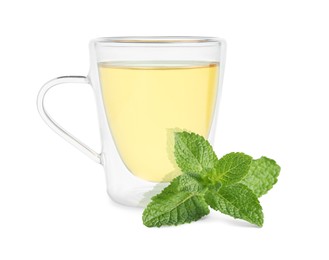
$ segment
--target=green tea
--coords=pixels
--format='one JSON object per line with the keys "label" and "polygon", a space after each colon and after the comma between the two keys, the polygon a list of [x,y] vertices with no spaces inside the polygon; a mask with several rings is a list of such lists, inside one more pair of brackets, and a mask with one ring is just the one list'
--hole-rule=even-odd
{"label": "green tea", "polygon": [[168,134],[175,129],[180,129],[195,132],[207,138],[210,130],[216,98],[219,63],[193,62],[174,62],[157,63],[143,62],[137,63],[129,62],[99,63],[99,69],[104,105],[110,129],[118,151],[123,161],[132,174],[146,180],[156,182],[169,181],[178,174],[174,172],[175,167],[168,155]]}

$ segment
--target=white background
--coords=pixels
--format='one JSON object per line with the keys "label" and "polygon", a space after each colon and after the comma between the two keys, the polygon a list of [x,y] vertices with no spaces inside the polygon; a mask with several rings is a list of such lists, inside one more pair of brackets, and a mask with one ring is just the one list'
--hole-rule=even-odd
{"label": "white background", "polygon": [[[187,259],[329,259],[328,247],[329,221],[328,207],[329,143],[328,113],[329,109],[329,37],[328,31],[329,19],[327,1],[251,0],[247,1],[175,0],[158,1],[136,0],[52,1],[12,1],[0,2],[0,73],[1,77],[0,98],[0,260],[23,259]],[[215,150],[220,155],[233,151],[241,151],[257,157],[265,155],[274,159],[283,167],[278,184],[261,199],[265,216],[264,228],[258,228],[215,212],[198,222],[177,227],[149,229],[143,226],[141,219],[142,210],[116,205],[107,196],[103,169],[52,132],[42,121],[37,112],[35,101],[39,88],[48,80],[61,75],[87,75],[89,63],[88,44],[90,39],[102,36],[122,36],[127,35],[200,35],[226,38],[228,45],[227,60]],[[51,91],[47,99],[48,110],[61,124],[98,151],[100,147],[98,125],[92,89],[82,85],[66,85]]]}

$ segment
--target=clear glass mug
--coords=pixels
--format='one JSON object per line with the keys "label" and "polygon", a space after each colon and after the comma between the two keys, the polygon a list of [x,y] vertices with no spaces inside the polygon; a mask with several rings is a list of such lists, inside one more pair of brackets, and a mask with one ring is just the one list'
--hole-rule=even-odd
{"label": "clear glass mug", "polygon": [[[119,203],[131,206],[145,206],[148,202],[150,197],[166,186],[169,181],[179,173],[173,159],[173,152],[171,148],[173,144],[172,132],[183,130],[194,132],[204,136],[212,143],[215,134],[216,118],[223,77],[225,52],[225,41],[217,38],[203,37],[111,37],[94,39],[90,43],[90,71],[88,76],[65,76],[56,78],[46,83],[40,90],[37,101],[38,110],[42,118],[50,128],[93,160],[103,166],[106,174],[107,191],[111,199]],[[100,127],[102,149],[101,153],[97,153],[58,125],[48,114],[44,106],[44,97],[48,90],[54,86],[62,83],[85,83],[91,85],[95,95]]]}

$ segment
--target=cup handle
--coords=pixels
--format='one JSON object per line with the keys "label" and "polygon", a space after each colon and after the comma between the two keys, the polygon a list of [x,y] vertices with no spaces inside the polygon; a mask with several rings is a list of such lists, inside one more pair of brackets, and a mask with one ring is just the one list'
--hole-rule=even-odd
{"label": "cup handle", "polygon": [[49,81],[40,89],[37,99],[37,104],[38,110],[42,118],[49,127],[63,138],[74,146],[94,161],[102,165],[101,155],[90,148],[82,142],[76,138],[68,132],[53,120],[49,115],[45,109],[44,104],[44,98],[48,90],[53,87],[60,84],[67,83],[81,83],[90,84],[88,78],[84,76],[62,76],[64,77],[59,77]]}

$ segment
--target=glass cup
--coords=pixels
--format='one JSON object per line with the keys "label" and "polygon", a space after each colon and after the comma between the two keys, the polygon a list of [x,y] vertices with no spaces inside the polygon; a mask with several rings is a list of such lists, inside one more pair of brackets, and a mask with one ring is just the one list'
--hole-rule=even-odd
{"label": "glass cup", "polygon": [[[144,206],[149,202],[149,198],[166,186],[171,179],[180,174],[173,158],[173,132],[182,130],[195,132],[205,137],[212,143],[215,133],[216,117],[221,90],[224,69],[225,47],[225,41],[217,38],[203,37],[112,37],[108,38],[98,38],[90,42],[90,71],[88,76],[65,76],[56,78],[46,83],[40,90],[37,101],[38,110],[42,118],[50,128],[93,160],[103,166],[105,170],[108,194],[115,201],[122,204],[132,206]],[[96,152],[80,141],[55,122],[46,111],[44,105],[44,97],[48,90],[54,86],[62,83],[85,83],[90,85],[94,90],[100,126],[102,149],[101,153]]]}

